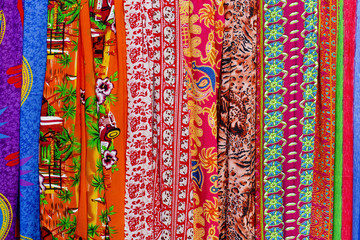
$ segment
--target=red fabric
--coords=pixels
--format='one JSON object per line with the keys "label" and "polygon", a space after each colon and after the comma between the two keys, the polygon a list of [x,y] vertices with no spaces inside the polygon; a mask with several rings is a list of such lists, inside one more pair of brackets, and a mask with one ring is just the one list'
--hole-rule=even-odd
{"label": "red fabric", "polygon": [[356,0],[348,0],[344,2],[344,74],[343,111],[344,115],[343,118],[344,124],[343,131],[343,194],[342,229],[342,240],[348,240],[352,239],[352,218],[353,178],[353,92],[354,70],[355,40],[356,16]]}

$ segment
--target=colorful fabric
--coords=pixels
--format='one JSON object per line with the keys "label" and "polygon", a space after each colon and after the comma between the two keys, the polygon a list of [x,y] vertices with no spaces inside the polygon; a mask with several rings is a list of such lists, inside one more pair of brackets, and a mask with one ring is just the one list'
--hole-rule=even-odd
{"label": "colorful fabric", "polygon": [[194,239],[213,239],[219,235],[218,226],[219,211],[218,208],[218,191],[217,184],[218,178],[217,155],[217,94],[219,83],[221,60],[221,53],[224,22],[224,9],[222,1],[185,1],[180,1],[180,13],[182,28],[182,36],[184,56],[185,80],[187,88],[188,100],[188,106],[190,113],[189,129],[190,139],[190,145],[192,168],[192,176],[194,187],[193,197],[194,211],[193,223],[194,229]]}
{"label": "colorful fabric", "polygon": [[[360,195],[360,172],[357,170],[360,169],[360,128],[358,127],[360,123],[360,48],[359,44],[356,44],[354,63],[354,97],[353,120],[354,137],[353,140],[353,177],[353,205],[352,214],[353,218],[352,223],[352,239],[356,240],[360,238],[360,207],[359,203]],[[356,25],[356,33],[355,40],[357,43],[360,42],[360,18],[357,16]],[[360,1],[357,1],[356,14],[360,17]]]}
{"label": "colorful fabric", "polygon": [[255,115],[256,85],[256,38],[257,28],[256,1],[225,1],[224,6],[225,18],[222,58],[219,113],[218,146],[219,187],[220,231],[219,239],[255,239],[255,233]]}
{"label": "colorful fabric", "polygon": [[21,111],[20,134],[20,196],[19,203],[20,239],[40,239],[40,220],[39,197],[39,176],[38,171],[39,145],[34,143],[38,142],[39,137],[40,115],[46,64],[47,12],[48,1],[35,1],[24,0],[24,31],[23,54],[22,70]]}
{"label": "colorful fabric", "polygon": [[342,184],[343,182],[342,191],[342,216],[341,239],[352,239],[352,212],[353,206],[352,201],[348,201],[354,197],[352,192],[353,188],[353,108],[354,68],[355,47],[356,23],[356,0],[344,1],[344,44],[344,69],[344,73],[343,110],[344,114],[343,121],[345,123],[343,126],[343,170],[342,177],[343,175]]}
{"label": "colorful fabric", "polygon": [[193,239],[193,207],[191,195],[193,188],[191,173],[192,166],[190,161],[189,134],[189,119],[188,98],[186,90],[186,84],[184,80],[184,69],[183,54],[181,40],[181,35],[179,12],[179,7],[177,1],[167,2],[157,0],[153,2],[153,20],[154,50],[153,59],[154,65],[153,124],[153,135],[154,149],[153,149],[155,168],[154,191],[154,209],[153,213],[154,217],[154,230],[152,239]]}
{"label": "colorful fabric", "polygon": [[128,119],[126,161],[126,185],[125,208],[125,239],[152,239],[153,235],[154,183],[154,168],[152,146],[152,115],[153,107],[152,100],[153,78],[153,42],[152,3],[150,0],[142,1],[124,0],[126,31],[127,57],[127,78],[128,100]]}
{"label": "colorful fabric", "polygon": [[318,94],[316,127],[315,146],[314,173],[314,180],[312,202],[312,206],[310,232],[310,236],[314,239],[333,239],[333,210],[334,204],[333,200],[334,194],[334,169],[335,147],[335,112],[336,90],[336,66],[337,57],[336,55],[337,47],[337,37],[338,1],[334,0],[321,0],[319,6],[320,12],[319,19],[320,17],[319,37],[320,55],[319,89]]}
{"label": "colorful fabric", "polygon": [[264,215],[264,224],[262,236],[266,239],[275,239],[290,238],[305,239],[309,237],[309,233],[311,214],[314,154],[315,114],[318,67],[318,18],[317,1],[300,2],[296,1],[287,1],[285,5],[282,1],[265,1],[263,5],[264,43],[263,42],[264,59],[263,72],[264,76],[263,95],[264,126],[262,130],[263,140],[263,177],[264,201],[262,210]]}
{"label": "colorful fabric", "polygon": [[40,125],[40,159],[39,166],[41,194],[41,233],[43,239],[76,239],[80,238],[105,239],[111,238],[120,239],[122,234],[123,214],[119,210],[124,209],[121,199],[124,182],[119,181],[124,178],[117,165],[119,160],[124,161],[125,151],[124,142],[126,130],[124,102],[119,101],[119,96],[124,94],[125,90],[119,87],[125,84],[119,82],[119,77],[124,82],[123,72],[119,72],[117,45],[115,18],[115,7],[113,1],[92,1],[83,5],[75,0],[62,2],[55,0],[49,2],[47,64]]}
{"label": "colorful fabric", "polygon": [[0,89],[1,96],[0,103],[0,177],[0,221],[1,225],[0,230],[0,239],[15,239],[15,229],[16,217],[18,209],[18,203],[20,148],[20,105],[21,101],[22,69],[23,58],[22,55],[23,31],[23,14],[22,3],[15,0],[6,0],[0,2]]}

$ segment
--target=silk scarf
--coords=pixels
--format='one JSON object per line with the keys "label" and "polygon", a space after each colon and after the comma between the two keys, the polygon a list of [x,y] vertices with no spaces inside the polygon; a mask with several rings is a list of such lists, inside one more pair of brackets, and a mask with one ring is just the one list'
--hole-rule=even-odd
{"label": "silk scarf", "polygon": [[23,59],[22,55],[23,23],[22,25],[23,15],[22,2],[15,0],[6,0],[0,2],[0,60],[1,64],[0,69],[0,90],[2,97],[0,100],[0,145],[2,146],[0,152],[0,169],[1,173],[0,190],[0,216],[1,222],[0,235],[0,239],[15,239],[15,219],[17,212],[19,177],[20,148],[19,144],[20,138],[20,104],[21,100],[22,70]]}
{"label": "silk scarf", "polygon": [[127,138],[126,161],[126,175],[125,216],[125,239],[152,239],[153,235],[153,226],[154,218],[153,214],[154,204],[154,167],[152,147],[153,146],[152,129],[152,121],[153,105],[152,101],[153,87],[153,43],[152,2],[151,0],[139,1],[125,0],[124,2],[127,55],[127,78],[128,100],[128,118]]}
{"label": "silk scarf", "polygon": [[219,186],[220,232],[219,239],[255,239],[255,115],[256,85],[256,58],[257,6],[255,1],[240,1],[225,1],[224,6],[225,15],[224,36],[223,44],[220,93],[220,109],[218,145]]}
{"label": "silk scarf", "polygon": [[189,118],[188,99],[186,85],[184,79],[184,71],[179,12],[179,5],[177,1],[158,1],[153,1],[153,19],[154,49],[153,60],[154,64],[153,123],[154,161],[155,165],[154,208],[154,226],[153,239],[187,239],[193,237],[193,228],[192,219],[193,213],[191,193],[193,189],[191,174],[192,165],[190,160],[189,137]]}
{"label": "silk scarf", "polygon": [[312,217],[310,229],[310,235],[315,239],[332,239],[333,221],[334,174],[335,142],[335,115],[336,83],[336,64],[337,58],[336,54],[337,48],[337,37],[338,1],[326,0],[320,0],[319,5],[320,12],[319,19],[320,24],[319,31],[320,60],[319,85],[317,110],[316,132],[315,143],[314,178],[312,210],[311,215]]}
{"label": "silk scarf", "polygon": [[38,159],[39,157],[39,145],[34,143],[38,142],[39,137],[40,115],[42,96],[46,65],[46,47],[47,11],[48,1],[39,1],[35,2],[26,0],[24,3],[24,34],[23,45],[22,78],[20,129],[20,198],[19,203],[20,239],[40,239],[40,228],[39,189]]}
{"label": "silk scarf", "polygon": [[263,2],[262,7],[263,40],[261,44],[264,56],[263,69],[263,84],[260,88],[262,93],[261,98],[262,114],[260,134],[261,142],[262,175],[260,186],[263,193],[260,205],[263,225],[261,231],[261,239],[274,239],[293,238],[306,239],[309,235],[311,212],[314,156],[315,119],[318,67],[318,8],[317,1],[308,1],[304,2],[271,0]]}
{"label": "silk scarf", "polygon": [[218,224],[220,214],[218,208],[218,191],[217,184],[218,178],[217,155],[217,91],[219,84],[222,42],[224,23],[224,10],[222,1],[207,1],[203,2],[195,1],[180,1],[180,9],[182,29],[182,36],[184,56],[185,78],[188,96],[188,105],[190,113],[189,129],[190,137],[190,145],[192,168],[192,176],[194,187],[193,199],[194,203],[194,215],[193,219],[194,233],[194,239],[214,239],[219,235]]}

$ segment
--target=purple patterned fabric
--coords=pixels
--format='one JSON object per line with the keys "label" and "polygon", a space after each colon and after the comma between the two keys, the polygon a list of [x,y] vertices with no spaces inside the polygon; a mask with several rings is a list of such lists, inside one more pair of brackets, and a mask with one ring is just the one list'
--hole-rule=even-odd
{"label": "purple patterned fabric", "polygon": [[19,168],[19,136],[20,114],[21,87],[22,79],[22,35],[23,29],[21,21],[21,17],[18,8],[18,0],[2,0],[0,3],[0,23],[1,27],[0,34],[0,124],[0,215],[0,221],[2,228],[0,231],[0,239],[6,239],[8,240],[15,239],[15,217],[17,212]]}

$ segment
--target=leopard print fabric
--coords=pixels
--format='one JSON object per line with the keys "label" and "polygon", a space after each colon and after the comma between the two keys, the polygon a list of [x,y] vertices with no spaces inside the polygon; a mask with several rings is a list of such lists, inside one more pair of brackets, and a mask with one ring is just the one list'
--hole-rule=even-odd
{"label": "leopard print fabric", "polygon": [[219,240],[244,240],[255,239],[255,116],[256,86],[256,35],[257,27],[256,0],[225,0],[225,23],[222,64],[222,71],[220,91],[220,108],[218,140],[219,189],[220,231]]}

